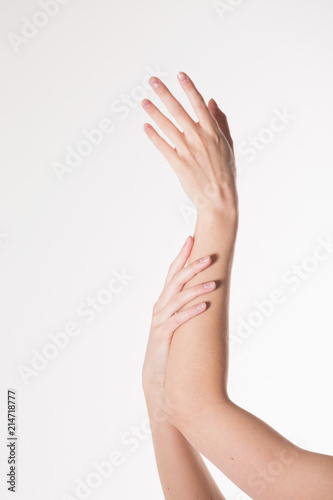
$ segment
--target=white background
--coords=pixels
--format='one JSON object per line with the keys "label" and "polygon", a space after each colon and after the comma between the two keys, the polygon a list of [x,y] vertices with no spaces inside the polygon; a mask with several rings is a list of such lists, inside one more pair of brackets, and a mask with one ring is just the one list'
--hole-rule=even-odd
{"label": "white background", "polygon": [[[320,238],[332,237],[332,100],[333,76],[331,64],[332,28],[332,3],[328,0],[224,1],[228,11],[214,7],[214,2],[194,0],[145,1],[70,0],[28,40],[14,48],[8,34],[22,35],[23,18],[41,20],[38,1],[1,2],[1,180],[0,184],[1,402],[1,474],[6,473],[6,388],[15,388],[18,400],[18,500],[52,500],[74,498],[77,479],[84,481],[94,471],[93,462],[102,462],[116,449],[124,459],[87,499],[154,499],[163,498],[156,470],[141,384],[141,370],[153,304],[159,294],[169,265],[188,235],[193,234],[195,219],[190,203],[171,168],[145,135],[142,126],[149,119],[139,103],[144,96],[160,103],[143,85],[150,70],[163,72],[162,80],[192,114],[175,74],[187,71],[207,101],[213,96],[228,116],[236,147],[239,172],[240,223],[233,275],[231,305],[231,332],[236,335],[239,318],[246,320],[256,309],[255,301],[268,300],[272,289],[280,289],[285,300],[231,352],[229,396],[300,446],[323,453],[332,454],[332,301],[333,255],[318,263],[309,260]],[[114,128],[73,170],[57,178],[53,162],[64,162],[68,147],[76,148],[84,135],[108,117]],[[61,332],[71,320],[79,325],[80,333],[24,383],[17,367],[31,367],[34,349],[40,353],[50,341],[49,333]],[[76,312],[79,305],[105,288],[115,270],[134,277],[90,323]],[[209,466],[228,500],[247,498],[214,467]],[[271,138],[265,131],[275,112],[284,110],[294,117]],[[269,139],[253,160],[243,151],[250,136]],[[310,269],[294,290],[290,281],[294,264]],[[0,488],[2,498],[11,498],[3,479]],[[142,426],[141,437],[132,437],[136,426]]]}

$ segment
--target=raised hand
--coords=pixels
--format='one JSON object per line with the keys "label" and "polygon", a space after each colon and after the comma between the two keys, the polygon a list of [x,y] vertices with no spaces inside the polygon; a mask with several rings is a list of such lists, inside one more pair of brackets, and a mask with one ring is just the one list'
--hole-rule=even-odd
{"label": "raised hand", "polygon": [[232,141],[226,116],[218,107],[212,98],[207,105],[190,78],[185,73],[178,73],[178,79],[189,100],[198,119],[197,123],[193,120],[160,79],[156,77],[151,77],[149,82],[155,92],[180,127],[180,129],[168,118],[148,99],[142,100],[142,107],[155,122],[160,129],[175,146],[172,146],[160,136],[153,126],[147,123],[144,124],[144,130],[149,138],[166,159],[177,175],[184,190],[199,211],[216,206],[222,209],[224,214],[236,220],[238,215],[238,203],[235,179],[235,160]]}

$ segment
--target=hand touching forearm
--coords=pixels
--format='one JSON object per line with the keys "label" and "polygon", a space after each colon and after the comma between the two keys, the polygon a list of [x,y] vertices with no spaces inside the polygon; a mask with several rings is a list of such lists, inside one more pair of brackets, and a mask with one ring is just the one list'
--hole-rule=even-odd
{"label": "hand touching forearm", "polygon": [[[193,247],[193,238],[189,237],[178,256],[170,267],[163,291],[153,309],[153,315],[142,375],[144,392],[150,420],[156,461],[163,491],[166,500],[192,500],[196,498],[203,500],[224,500],[223,496],[216,485],[201,456],[184,437],[179,430],[170,423],[167,415],[164,389],[165,383],[165,376],[170,346],[174,332],[180,325],[191,321],[205,310],[205,305],[202,301],[202,296],[215,288],[215,282],[201,283],[184,291],[184,285],[195,275],[199,276],[210,264],[210,260],[203,262],[193,262],[190,266],[184,267]],[[174,313],[190,302],[193,298],[197,298],[203,307],[197,309],[193,306],[182,312]]]}
{"label": "hand touching forearm", "polygon": [[[167,369],[166,392],[170,402],[181,411],[181,404],[189,405],[191,401],[196,402],[199,388],[201,394],[205,394],[205,398],[220,396],[227,397],[228,349],[228,308],[231,270],[236,223],[227,219],[225,212],[216,206],[198,214],[194,237],[194,243],[189,262],[196,259],[201,255],[211,255],[212,265],[201,273],[205,280],[216,280],[217,288],[207,296],[208,307],[204,314],[181,326],[174,335],[171,346]],[[194,278],[184,286],[194,286],[197,282],[198,276]],[[190,305],[194,305],[198,300],[194,299]]]}

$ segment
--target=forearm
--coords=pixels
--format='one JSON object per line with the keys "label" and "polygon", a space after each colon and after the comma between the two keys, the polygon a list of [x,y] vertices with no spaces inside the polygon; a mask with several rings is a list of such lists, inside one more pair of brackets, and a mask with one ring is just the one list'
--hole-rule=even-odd
{"label": "forearm", "polygon": [[151,425],[154,449],[158,471],[165,499],[168,500],[192,500],[195,498],[200,498],[200,500],[226,500],[220,491],[208,470],[201,456],[185,438],[180,431],[169,422],[166,416],[163,406],[163,392],[148,388],[145,392],[145,397]]}
{"label": "forearm", "polygon": [[[166,381],[166,392],[168,400],[174,405],[182,403],[184,394],[186,398],[186,404],[197,399],[198,394],[204,394],[206,398],[216,396],[227,397],[228,349],[228,314],[230,281],[231,271],[237,227],[237,215],[234,210],[227,211],[220,203],[216,203],[215,208],[199,212],[197,219],[194,236],[194,244],[190,257],[189,262],[205,255],[211,255],[213,261],[209,268],[203,271],[201,279],[208,280],[215,280],[217,284],[216,290],[204,297],[208,304],[208,309],[201,315],[184,324],[176,331],[172,341],[169,357]],[[194,286],[199,280],[195,276],[186,286]],[[197,303],[199,299],[194,299],[191,305]]]}

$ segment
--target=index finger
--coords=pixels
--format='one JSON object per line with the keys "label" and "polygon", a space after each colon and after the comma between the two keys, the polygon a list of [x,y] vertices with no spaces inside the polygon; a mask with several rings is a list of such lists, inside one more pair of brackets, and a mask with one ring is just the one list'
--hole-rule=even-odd
{"label": "index finger", "polygon": [[165,281],[164,288],[165,288],[170,281],[171,279],[176,273],[177,272],[184,267],[187,261],[192,249],[194,241],[192,237],[189,236],[186,240],[183,246],[177,256],[172,263],[169,268],[169,270]]}

